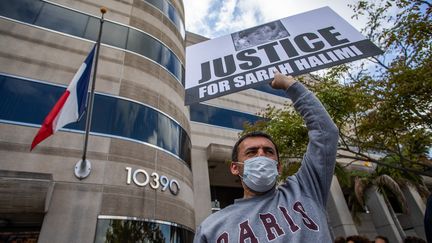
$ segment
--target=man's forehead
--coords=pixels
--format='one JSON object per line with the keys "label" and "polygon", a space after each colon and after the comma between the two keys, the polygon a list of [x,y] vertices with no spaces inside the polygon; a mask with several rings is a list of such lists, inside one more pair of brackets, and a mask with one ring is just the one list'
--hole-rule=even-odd
{"label": "man's forehead", "polygon": [[248,137],[241,142],[239,146],[240,149],[246,149],[252,147],[270,147],[275,149],[275,145],[272,142],[272,141],[267,138],[263,137]]}

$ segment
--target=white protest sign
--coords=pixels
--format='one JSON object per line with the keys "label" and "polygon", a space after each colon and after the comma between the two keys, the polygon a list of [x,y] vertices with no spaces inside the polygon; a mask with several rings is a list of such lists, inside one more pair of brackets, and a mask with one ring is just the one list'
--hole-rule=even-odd
{"label": "white protest sign", "polygon": [[187,105],[211,99],[268,83],[272,78],[275,70],[292,76],[303,74],[382,53],[380,49],[362,35],[342,18],[328,7],[322,8],[289,17],[190,46],[186,48],[186,72],[185,85],[186,93],[185,104]]}

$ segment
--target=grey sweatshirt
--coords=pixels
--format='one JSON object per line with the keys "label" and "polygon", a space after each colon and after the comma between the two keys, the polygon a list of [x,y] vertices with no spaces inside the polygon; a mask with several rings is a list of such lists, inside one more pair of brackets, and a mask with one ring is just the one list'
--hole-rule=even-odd
{"label": "grey sweatshirt", "polygon": [[285,182],[277,188],[262,195],[246,199],[237,199],[234,204],[229,206],[205,219],[197,229],[193,243],[210,242],[225,243],[232,242],[248,243],[267,242],[297,242],[301,243],[310,242],[315,243],[332,242],[327,223],[325,207],[334,170],[338,138],[338,130],[318,99],[300,83],[296,82],[286,91],[287,95],[293,102],[295,108],[303,117],[308,129],[309,143],[300,168],[296,174],[287,178]]}

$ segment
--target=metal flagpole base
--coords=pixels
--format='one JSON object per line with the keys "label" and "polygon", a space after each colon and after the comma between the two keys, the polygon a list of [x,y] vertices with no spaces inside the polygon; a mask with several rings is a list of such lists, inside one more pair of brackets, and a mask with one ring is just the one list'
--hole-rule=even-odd
{"label": "metal flagpole base", "polygon": [[91,171],[91,165],[90,161],[86,159],[84,162],[82,159],[78,161],[75,166],[74,173],[77,178],[80,179],[80,180],[85,178],[88,177]]}

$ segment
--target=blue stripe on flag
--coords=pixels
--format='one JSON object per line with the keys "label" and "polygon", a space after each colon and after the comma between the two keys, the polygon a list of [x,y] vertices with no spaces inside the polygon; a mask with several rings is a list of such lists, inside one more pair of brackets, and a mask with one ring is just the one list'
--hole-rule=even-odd
{"label": "blue stripe on flag", "polygon": [[89,81],[92,68],[93,60],[95,52],[96,46],[97,45],[95,45],[92,50],[87,57],[85,61],[86,67],[84,71],[77,84],[76,90],[77,94],[78,108],[78,117],[80,118],[83,114],[86,109],[87,104],[88,92],[88,86],[90,82]]}

